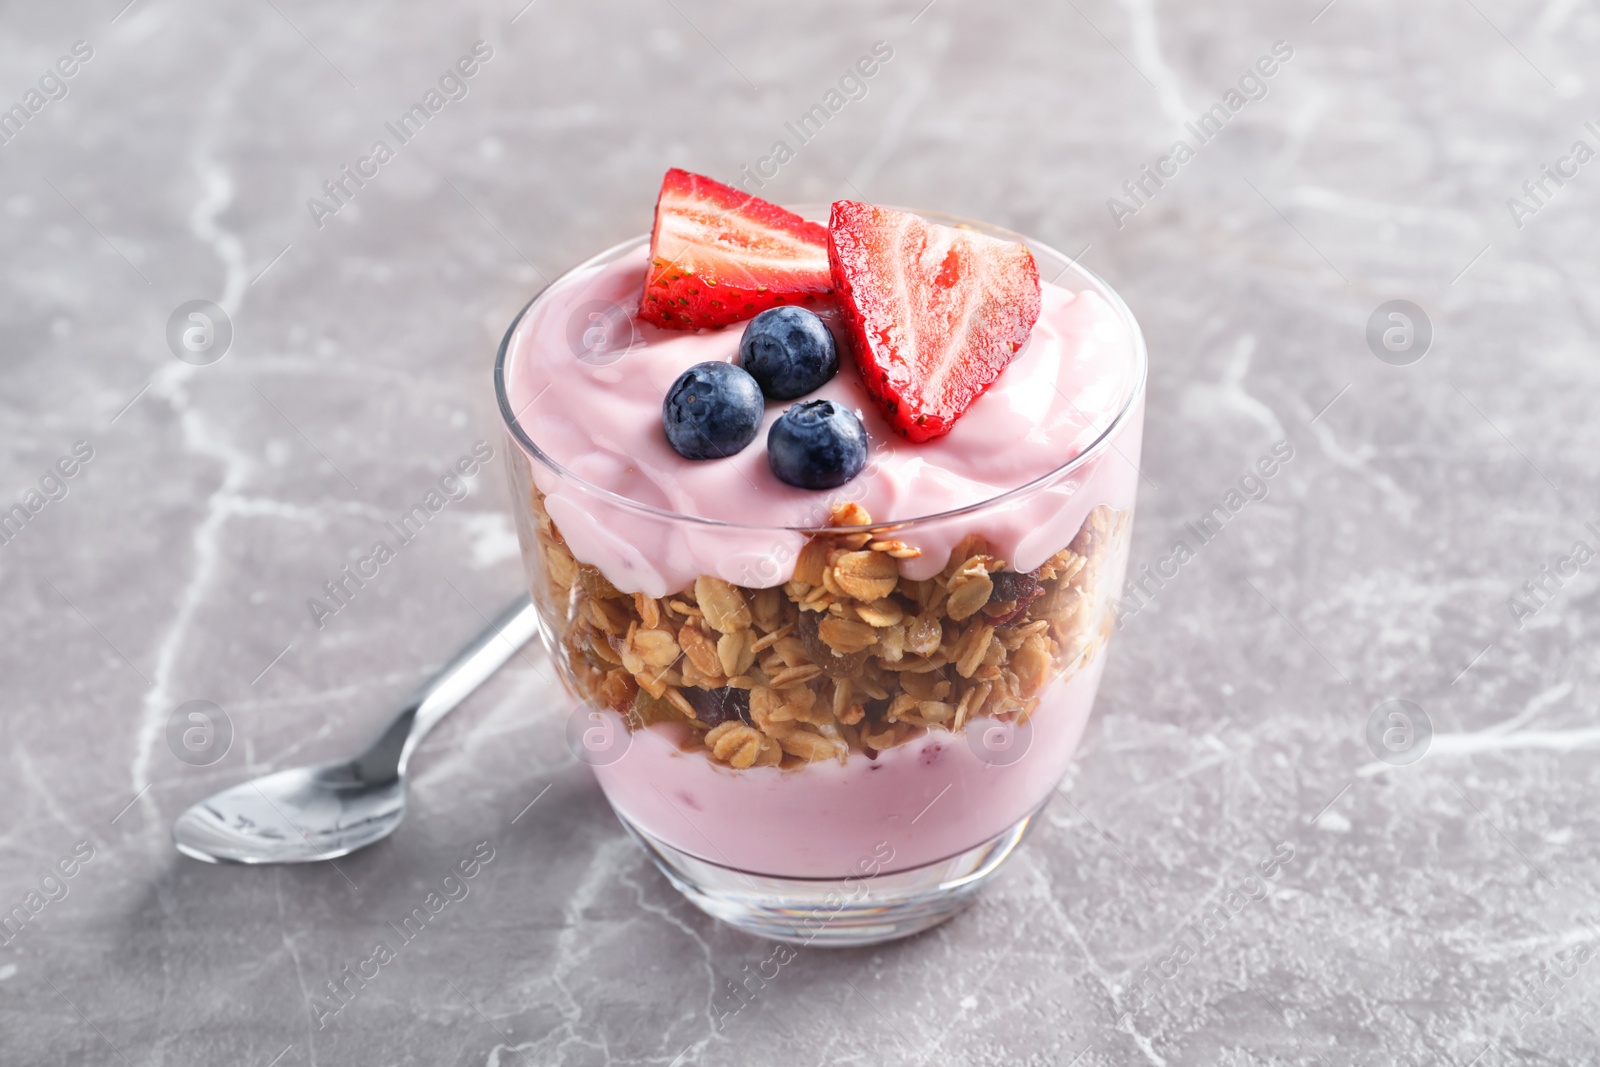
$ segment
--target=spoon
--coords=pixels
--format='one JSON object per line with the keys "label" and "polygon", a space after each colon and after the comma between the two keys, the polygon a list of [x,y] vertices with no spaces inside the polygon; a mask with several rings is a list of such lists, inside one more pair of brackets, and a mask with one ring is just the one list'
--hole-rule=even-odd
{"label": "spoon", "polygon": [[205,862],[270,863],[314,862],[340,857],[386,837],[398,827],[405,813],[404,776],[408,760],[424,736],[519,650],[539,629],[538,613],[525,594],[418,690],[375,741],[353,760],[284,770],[248,781],[214,795],[188,809],[173,824],[173,840],[180,853]]}

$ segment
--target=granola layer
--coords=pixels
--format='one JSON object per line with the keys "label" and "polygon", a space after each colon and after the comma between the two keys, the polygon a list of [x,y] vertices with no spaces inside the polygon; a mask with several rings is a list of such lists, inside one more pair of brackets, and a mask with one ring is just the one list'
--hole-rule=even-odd
{"label": "granola layer", "polygon": [[579,699],[619,712],[633,730],[660,723],[681,724],[685,747],[729,768],[800,767],[817,760],[867,758],[936,730],[957,733],[978,717],[1025,722],[1048,684],[1088,666],[1112,632],[1111,584],[1125,548],[1130,515],[1101,504],[1092,510],[1070,543],[1031,572],[1012,571],[978,533],[963,538],[934,577],[916,581],[901,574],[902,561],[919,555],[885,528],[868,530],[872,518],[856,503],[834,508],[831,530],[809,538],[796,561],[793,578],[781,587],[747,588],[704,574],[689,587],[664,598],[620,592],[597,568],[576,561],[548,513],[539,489],[529,487],[534,519],[534,594],[556,626],[566,679]]}

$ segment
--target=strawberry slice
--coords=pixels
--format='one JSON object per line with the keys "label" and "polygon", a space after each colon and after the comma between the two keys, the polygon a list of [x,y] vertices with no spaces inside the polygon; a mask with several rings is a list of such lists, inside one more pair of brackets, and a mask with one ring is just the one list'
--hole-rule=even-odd
{"label": "strawberry slice", "polygon": [[650,262],[639,312],[641,318],[664,328],[689,329],[725,326],[781,304],[811,305],[831,290],[826,229],[774,204],[705,177],[674,168],[666,172],[658,199],[650,248]]}
{"label": "strawberry slice", "polygon": [[1041,309],[1040,283],[1035,259],[1025,246],[967,230],[931,223],[913,214],[851,201],[833,203],[829,232],[829,256],[834,285],[853,344],[855,362],[863,382],[892,426],[909,441],[922,442],[945,434],[1006,367],[1028,337]]}

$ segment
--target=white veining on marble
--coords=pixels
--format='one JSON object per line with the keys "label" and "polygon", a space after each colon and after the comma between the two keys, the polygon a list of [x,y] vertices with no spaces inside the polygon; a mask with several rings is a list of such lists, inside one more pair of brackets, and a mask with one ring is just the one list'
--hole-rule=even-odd
{"label": "white veining on marble", "polygon": [[[1521,711],[1507,719],[1476,731],[1434,732],[1424,760],[1430,760],[1452,756],[1468,756],[1483,753],[1500,753],[1518,749],[1534,749],[1564,752],[1600,745],[1600,726],[1575,726],[1541,729],[1523,728],[1542,712],[1565,698],[1573,690],[1573,682],[1567,681],[1543,690],[1528,701]],[[1361,766],[1356,774],[1367,777],[1398,769],[1386,763],[1376,762]]]}
{"label": "white veining on marble", "polygon": [[1192,120],[1195,113],[1184,98],[1178,75],[1165,58],[1161,43],[1161,22],[1156,12],[1156,0],[1119,0],[1120,5],[1128,12],[1134,51],[1134,62],[1156,87],[1157,100],[1165,117],[1171,122],[1175,132],[1181,131],[1184,124]]}
{"label": "white veining on marble", "polygon": [[[181,657],[197,614],[213,584],[221,554],[220,544],[235,498],[239,497],[256,463],[227,439],[213,421],[192,404],[191,390],[200,368],[175,360],[158,370],[151,388],[152,396],[166,402],[177,418],[184,445],[188,452],[220,464],[223,478],[206,503],[206,512],[191,535],[192,569],[169,622],[156,645],[156,664],[151,685],[142,704],[140,727],[130,771],[130,783],[136,791],[148,784],[168,714],[186,697],[177,691]],[[233,201],[234,182],[219,158],[221,139],[228,127],[228,107],[252,65],[242,61],[231,65],[225,81],[215,89],[189,159],[204,191],[188,218],[191,233],[213,249],[225,272],[219,305],[234,319],[249,279],[240,240],[216,222]],[[152,792],[145,803],[155,815],[160,810]]]}
{"label": "white veining on marble", "polygon": [[906,84],[885,113],[878,136],[845,181],[853,196],[867,196],[864,191],[879,170],[898,148],[912,118],[928,94],[941,63],[945,57],[953,34],[947,25],[935,23],[927,26],[917,49]]}
{"label": "white veining on marble", "polygon": [[1314,133],[1321,127],[1329,109],[1330,97],[1325,87],[1319,83],[1313,85],[1301,94],[1298,106],[1289,111],[1284,127],[1283,143],[1270,166],[1270,174],[1276,178],[1288,172],[1301,161]]}
{"label": "white veining on marble", "polygon": [[514,524],[503,511],[487,512],[466,512],[453,516],[466,525],[465,535],[470,547],[472,567],[480,570],[490,568],[504,562],[520,558],[520,547]]}
{"label": "white veining on marble", "polygon": [[273,872],[273,889],[281,945],[292,966],[297,988],[305,1008],[307,1047],[307,1061],[310,1067],[316,1067],[316,1034],[310,1007],[314,995],[307,984],[299,950],[288,929],[289,921],[283,897],[283,874],[281,870]]}
{"label": "white veining on marble", "polygon": [[1208,422],[1221,432],[1228,428],[1219,416],[1231,412],[1255,423],[1264,430],[1268,442],[1287,438],[1283,425],[1269,406],[1245,388],[1258,342],[1253,333],[1245,333],[1235,341],[1231,355],[1226,360],[1220,378],[1214,383],[1194,383],[1188,386],[1183,397],[1184,412],[1187,417]]}
{"label": "white veining on marble", "polygon": [[1311,434],[1323,456],[1337,465],[1354,473],[1377,489],[1385,499],[1392,514],[1403,522],[1409,522],[1419,506],[1419,500],[1400,486],[1392,476],[1374,466],[1372,461],[1382,454],[1375,444],[1364,444],[1349,449],[1339,441],[1328,418],[1313,419],[1315,411],[1299,397],[1294,402],[1301,412],[1303,425]]}

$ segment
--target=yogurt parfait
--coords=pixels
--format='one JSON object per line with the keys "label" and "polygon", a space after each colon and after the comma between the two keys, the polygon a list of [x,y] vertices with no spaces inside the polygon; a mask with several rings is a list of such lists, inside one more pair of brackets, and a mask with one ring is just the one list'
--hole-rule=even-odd
{"label": "yogurt parfait", "polygon": [[671,170],[662,184],[652,231],[579,265],[537,296],[510,327],[495,365],[523,553],[549,650],[574,702],[570,744],[593,768],[615,813],[678,888],[709,913],[760,935],[801,943],[862,944],[910,934],[963,908],[1019,844],[1067,770],[1094,702],[1126,562],[1142,430],[1146,354],[1137,324],[1117,295],[1074,261],[1041,244],[991,227],[852,201],[793,212],[702,176]]}

